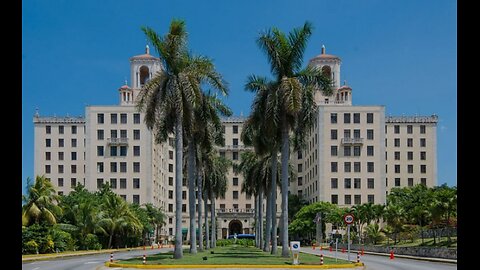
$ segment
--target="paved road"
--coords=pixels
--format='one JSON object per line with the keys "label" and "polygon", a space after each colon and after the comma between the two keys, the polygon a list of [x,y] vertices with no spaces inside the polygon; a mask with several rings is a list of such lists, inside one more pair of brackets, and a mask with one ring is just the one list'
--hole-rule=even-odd
{"label": "paved road", "polygon": [[[30,262],[26,262],[22,264],[22,269],[26,270],[91,270],[100,269],[103,264],[110,259],[110,253],[106,254],[99,254],[79,256],[69,257],[40,261]],[[148,260],[148,254],[155,254],[161,252],[165,252],[172,251],[174,248],[164,248],[162,249],[158,249],[150,250],[152,249],[140,250],[136,250],[117,252],[113,253],[114,255],[114,260],[121,259],[127,259],[135,257],[142,257],[145,251]]]}
{"label": "paved road", "polygon": [[[452,270],[457,269],[457,264],[436,262],[403,258],[395,257],[392,261],[388,256],[384,256],[364,254],[363,256],[360,256],[360,260],[365,264],[365,270]],[[337,254],[339,258],[347,260],[348,254],[346,253],[341,253],[340,250]],[[317,249],[313,250],[304,250],[304,252],[315,254],[320,254],[321,251]],[[334,257],[335,252],[324,251],[323,252],[324,256]],[[357,253],[350,253],[350,259],[356,261]]]}

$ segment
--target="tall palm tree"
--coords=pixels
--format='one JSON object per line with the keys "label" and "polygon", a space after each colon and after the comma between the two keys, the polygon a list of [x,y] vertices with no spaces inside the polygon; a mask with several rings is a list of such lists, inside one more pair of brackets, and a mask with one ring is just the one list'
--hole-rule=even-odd
{"label": "tall palm tree", "polygon": [[184,20],[173,20],[170,24],[169,32],[163,37],[159,36],[154,30],[148,27],[142,27],[142,29],[159,54],[160,59],[163,65],[163,69],[156,73],[150,81],[140,91],[137,103],[137,108],[145,113],[145,122],[148,128],[155,131],[155,138],[158,143],[166,141],[169,134],[175,134],[176,163],[175,174],[175,244],[174,259],[183,258],[181,220],[182,193],[183,165],[183,139],[184,127],[192,124],[193,109],[201,100],[201,84],[209,85],[223,93],[227,93],[226,84],[220,75],[215,70],[211,60],[202,56],[192,56],[187,49],[187,34]]}
{"label": "tall palm tree", "polygon": [[308,21],[302,27],[293,29],[288,36],[275,27],[261,34],[257,41],[259,46],[265,53],[270,64],[271,71],[275,77],[276,90],[267,103],[266,117],[273,120],[279,126],[281,133],[281,160],[282,167],[281,171],[282,213],[282,257],[289,257],[288,242],[288,165],[290,148],[289,133],[294,130],[298,137],[299,145],[303,144],[305,132],[311,127],[315,113],[314,90],[319,89],[327,96],[331,95],[331,80],[322,74],[321,70],[313,67],[308,67],[301,69],[304,52],[309,38],[312,32],[312,25]]}
{"label": "tall palm tree", "polygon": [[58,217],[62,214],[62,209],[57,204],[59,201],[60,196],[56,194],[55,188],[49,180],[44,176],[37,176],[34,183],[32,183],[30,178],[27,179],[27,191],[26,195],[22,195],[23,206],[22,207],[22,225],[26,226],[43,221],[47,222],[49,224],[56,224]]}
{"label": "tall palm tree", "polygon": [[159,232],[161,229],[166,223],[166,216],[162,209],[155,207],[153,204],[149,203],[144,205],[148,216],[149,221],[155,229],[155,237],[156,235],[155,242],[159,244],[159,237],[160,233]]}

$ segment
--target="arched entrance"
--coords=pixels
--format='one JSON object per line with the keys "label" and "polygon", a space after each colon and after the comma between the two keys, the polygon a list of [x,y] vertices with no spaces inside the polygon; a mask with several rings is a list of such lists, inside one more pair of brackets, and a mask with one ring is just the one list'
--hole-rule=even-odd
{"label": "arched entrance", "polygon": [[242,225],[241,221],[237,220],[232,220],[229,224],[229,235],[240,234],[242,234],[243,230],[242,229]]}

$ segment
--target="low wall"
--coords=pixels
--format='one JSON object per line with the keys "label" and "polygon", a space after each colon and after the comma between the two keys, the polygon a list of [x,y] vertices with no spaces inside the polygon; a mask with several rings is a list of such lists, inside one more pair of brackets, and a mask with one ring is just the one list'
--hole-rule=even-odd
{"label": "low wall", "polygon": [[[394,254],[403,255],[407,255],[423,257],[428,257],[450,259],[457,259],[457,249],[451,249],[443,247],[436,248],[424,247],[391,247],[373,246],[352,244],[350,248],[353,250],[361,250],[362,248],[366,251],[382,253],[390,253],[391,250],[393,250]],[[338,249],[344,248],[348,248],[346,244],[341,244],[339,242]]]}

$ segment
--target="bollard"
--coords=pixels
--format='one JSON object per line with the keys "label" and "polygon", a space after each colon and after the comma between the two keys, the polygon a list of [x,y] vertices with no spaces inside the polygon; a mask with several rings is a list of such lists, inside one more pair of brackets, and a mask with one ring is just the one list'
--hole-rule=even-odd
{"label": "bollard", "polygon": [[313,243],[312,246],[312,250],[315,250],[315,243]]}
{"label": "bollard", "polygon": [[330,245],[329,250],[329,252],[332,252],[332,247]]}
{"label": "bollard", "polygon": [[357,263],[360,263],[360,254],[361,253],[357,252]]}
{"label": "bollard", "polygon": [[342,248],[342,253],[345,253],[345,248]]}
{"label": "bollard", "polygon": [[323,246],[321,244],[320,246],[320,250],[322,251],[323,250]]}
{"label": "bollard", "polygon": [[390,255],[390,259],[393,260],[394,258],[394,254],[393,250],[391,250]]}
{"label": "bollard", "polygon": [[146,264],[146,256],[144,253],[143,258],[143,264]]}
{"label": "bollard", "polygon": [[110,262],[113,263],[113,252],[111,252],[110,257]]}
{"label": "bollard", "polygon": [[144,244],[143,249],[144,251],[146,249]]}
{"label": "bollard", "polygon": [[361,253],[362,257],[364,254],[364,250],[362,246]]}
{"label": "bollard", "polygon": [[320,257],[320,265],[323,265],[324,263],[323,258],[323,254],[321,254]]}
{"label": "bollard", "polygon": [[155,246],[151,245],[151,249],[154,249],[154,247]]}

